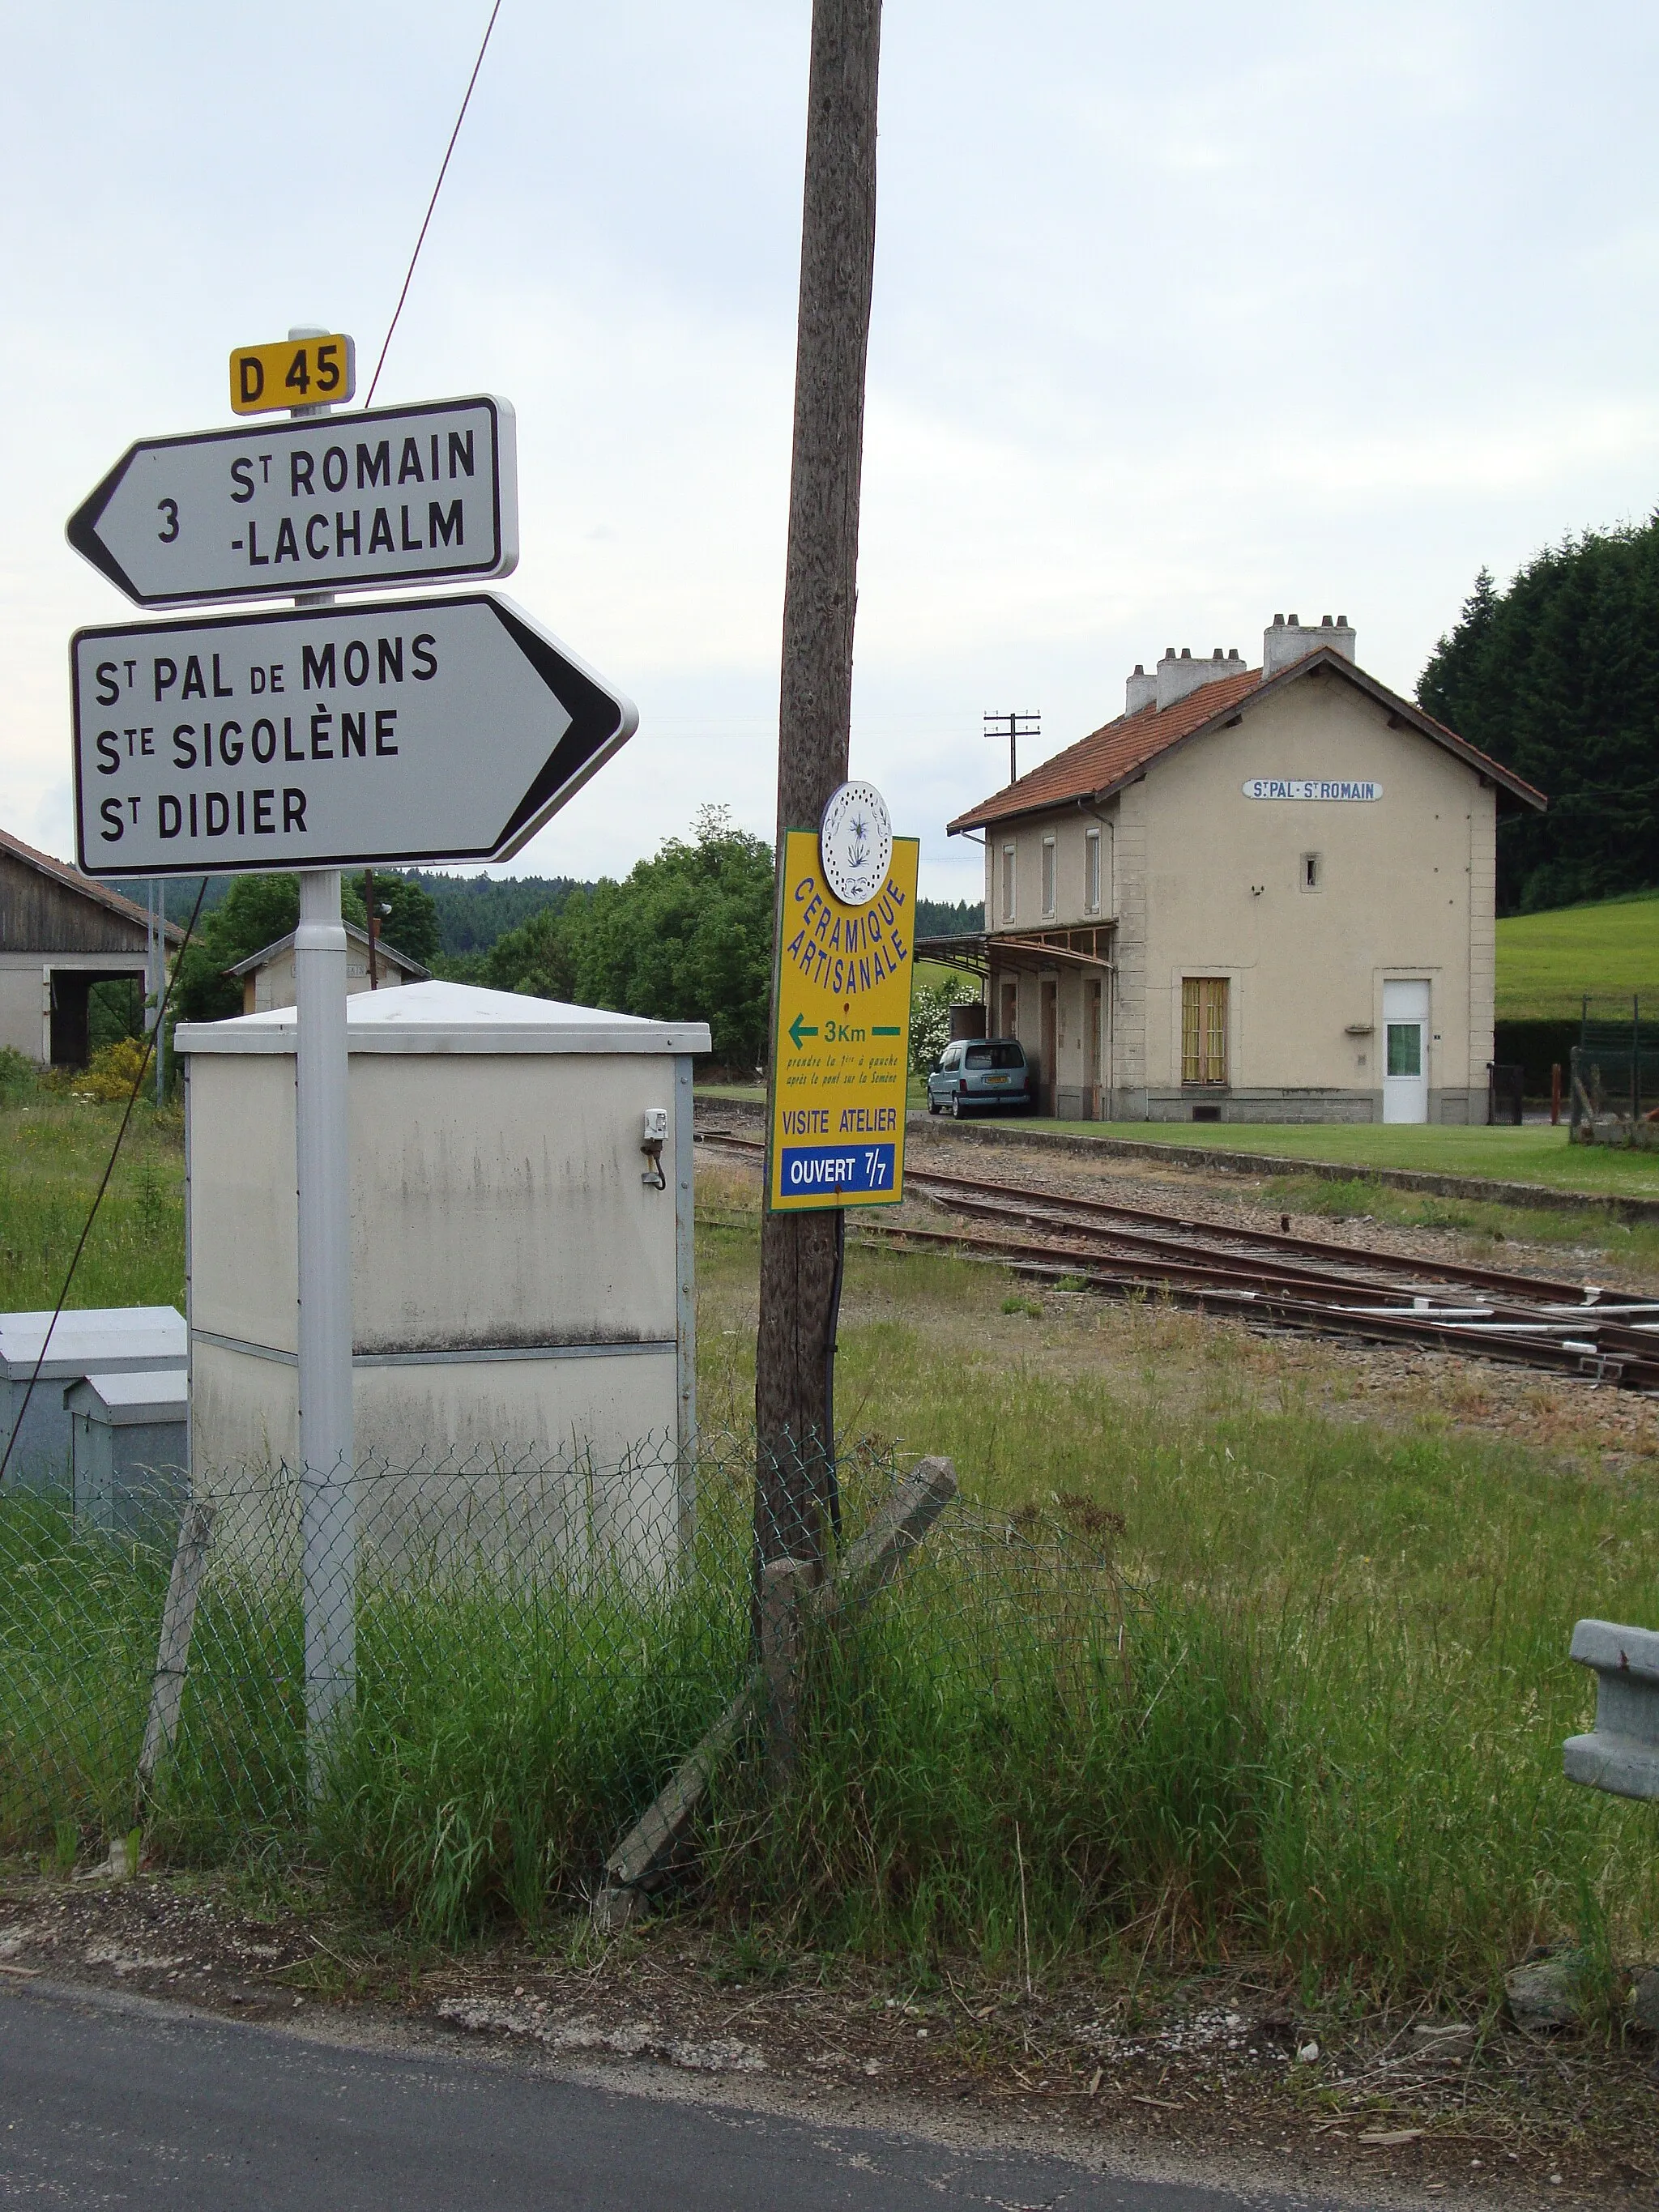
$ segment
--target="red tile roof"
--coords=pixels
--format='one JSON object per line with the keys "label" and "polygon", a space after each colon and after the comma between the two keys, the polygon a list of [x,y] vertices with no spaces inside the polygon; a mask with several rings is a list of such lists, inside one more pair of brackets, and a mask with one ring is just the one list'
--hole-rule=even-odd
{"label": "red tile roof", "polygon": [[1188,738],[1236,719],[1265,696],[1325,665],[1361,689],[1409,726],[1453,753],[1525,804],[1541,810],[1547,803],[1542,793],[1405,700],[1399,697],[1330,648],[1320,648],[1267,681],[1259,668],[1207,683],[1161,711],[1153,705],[1110,721],[948,823],[947,830],[956,832],[1084,801],[1099,802],[1136,779],[1150,763]]}
{"label": "red tile roof", "polygon": [[[85,875],[72,866],[31,847],[9,833],[0,830],[0,851],[6,852],[123,918],[143,927],[148,923],[145,909],[129,898],[105,884]],[[181,942],[185,933],[177,924],[169,921],[165,925],[169,941]]]}

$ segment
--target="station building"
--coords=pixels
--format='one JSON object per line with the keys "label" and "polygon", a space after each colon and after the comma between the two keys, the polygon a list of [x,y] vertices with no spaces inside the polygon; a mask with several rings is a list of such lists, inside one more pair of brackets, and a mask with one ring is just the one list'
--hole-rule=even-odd
{"label": "station building", "polygon": [[[295,1006],[297,999],[297,971],[295,963],[295,931],[263,948],[223,972],[242,986],[244,1015]],[[377,936],[372,949],[368,932],[349,922],[343,925],[347,939],[346,993],[350,996],[367,991],[430,981],[430,971]]]}
{"label": "station building", "polygon": [[984,840],[986,930],[979,938],[918,948],[953,953],[982,975],[990,1033],[1018,1036],[1040,1074],[1044,1110],[1068,1119],[1267,1121],[1484,1121],[1493,1044],[1496,828],[1499,809],[1545,806],[1543,795],[1358,668],[1346,616],[1307,625],[1275,615],[1257,668],[1233,651],[1197,659],[1187,648],[1128,677],[1125,713],[951,822],[949,831]]}

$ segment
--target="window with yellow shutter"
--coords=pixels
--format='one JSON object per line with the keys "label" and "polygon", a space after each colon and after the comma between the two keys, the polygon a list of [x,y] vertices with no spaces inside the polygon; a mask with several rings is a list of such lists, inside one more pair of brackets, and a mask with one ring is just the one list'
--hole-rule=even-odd
{"label": "window with yellow shutter", "polygon": [[1228,1051],[1229,981],[1225,978],[1188,977],[1182,981],[1182,1084],[1188,1085],[1225,1085],[1228,1082]]}

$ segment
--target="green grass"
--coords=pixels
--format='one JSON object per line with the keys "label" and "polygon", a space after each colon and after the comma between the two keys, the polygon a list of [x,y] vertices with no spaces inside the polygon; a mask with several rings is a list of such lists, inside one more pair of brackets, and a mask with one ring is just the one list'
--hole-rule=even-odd
{"label": "green grass", "polygon": [[696,1086],[696,1097],[716,1101],[726,1100],[763,1104],[767,1094],[763,1085],[716,1085],[699,1083]]}
{"label": "green grass", "polygon": [[1659,1013],[1659,893],[1650,892],[1584,906],[1506,918],[1497,923],[1497,1014],[1499,1018],[1577,1018],[1583,994],[1650,998]]}
{"label": "green grass", "polygon": [[[697,1572],[666,1590],[601,1566],[574,1583],[531,1548],[507,1565],[465,1538],[363,1565],[357,1621],[358,1699],[308,1817],[305,1782],[303,1650],[296,1548],[290,1541],[220,1559],[203,1586],[178,1742],[144,1813],[150,1850],[176,1862],[224,1865],[307,1845],[349,1892],[405,1912],[420,1931],[453,1941],[507,1911],[531,1926],[586,1875],[741,1680],[747,1647],[746,1547],[717,1516],[702,1536]],[[77,1527],[61,1500],[9,1494],[0,1511],[0,1849],[63,1852],[65,1831],[94,1847],[129,1827],[172,1541],[112,1543]],[[373,1487],[365,1486],[363,1528],[374,1532]],[[488,1477],[454,1489],[487,1494]]]}
{"label": "green grass", "polygon": [[935,986],[946,982],[960,985],[965,981],[971,984],[974,979],[963,969],[949,963],[924,958],[914,963],[914,982],[915,987]]}
{"label": "green grass", "polygon": [[[771,1803],[753,1760],[722,1775],[690,1906],[799,1940],[916,1962],[967,1949],[1000,1963],[1101,1970],[1240,1960],[1354,1998],[1480,2002],[1532,1943],[1566,1936],[1640,1958],[1659,1943],[1659,1813],[1566,1785],[1559,1745],[1587,1720],[1591,1686],[1565,1656],[1576,1618],[1659,1619],[1659,1473],[1638,1442],[1609,1462],[1573,1446],[1573,1400],[1538,1450],[1456,1428],[1443,1384],[1389,1426],[1313,1402],[1303,1364],[1266,1389],[1274,1346],[1159,1306],[1013,1297],[1001,1272],[854,1246],[848,1254],[836,1406],[865,1473],[848,1497],[856,1527],[881,1469],[933,1450],[955,1460],[969,1507],[847,1641],[815,1649],[797,1788]],[[752,1403],[758,1220],[752,1176],[700,1163],[700,1391],[705,1424],[734,1440],[705,1470],[699,1570],[677,1595],[611,1577],[578,1586],[531,1559],[504,1572],[489,1545],[364,1578],[360,1602],[360,1698],[311,1826],[302,1814],[299,1627],[292,1577],[218,1570],[203,1599],[180,1747],[149,1824],[153,1846],[197,1861],[307,1850],[343,1885],[447,1942],[578,1905],[607,1845],[741,1679],[748,1638],[745,1408]],[[88,1539],[50,1501],[0,1498],[0,1847],[56,1855],[126,1832],[167,1552]],[[94,1124],[55,1124],[77,1160]]]}
{"label": "green grass", "polygon": [[1566,1127],[1534,1125],[1496,1127],[1331,1123],[1314,1125],[1166,1122],[1073,1122],[1015,1120],[1006,1124],[1011,1130],[1029,1127],[1265,1155],[1352,1167],[1358,1173],[1377,1169],[1394,1169],[1541,1184],[1559,1191],[1659,1199],[1659,1158],[1637,1152],[1568,1145]]}
{"label": "green grass", "polygon": [[1488,1200],[1406,1191],[1362,1175],[1338,1179],[1291,1172],[1273,1176],[1266,1185],[1263,1199],[1272,1208],[1338,1220],[1366,1218],[1401,1228],[1455,1231],[1471,1238],[1473,1255],[1480,1264],[1504,1265],[1504,1244],[1516,1241],[1535,1246],[1561,1248],[1564,1255],[1585,1258],[1598,1253],[1627,1270],[1659,1275],[1659,1222],[1618,1222],[1603,1208],[1587,1206],[1583,1211],[1499,1205]]}
{"label": "green grass", "polygon": [[[1033,1577],[1027,1598],[1010,1605],[1007,1566],[933,1560],[855,1663],[832,1659],[801,1796],[764,1856],[736,1814],[720,1877],[733,1903],[758,1895],[825,1938],[915,1953],[955,1942],[1006,1954],[1013,1943],[1018,1823],[1035,1942],[1050,1956],[1259,1956],[1366,1995],[1479,1996],[1534,1942],[1571,1934],[1644,1957],[1659,1935],[1659,1813],[1571,1788],[1560,1777],[1560,1741],[1586,1724],[1591,1687],[1565,1656],[1573,1622],[1586,1613],[1647,1622],[1659,1617],[1659,1482],[1650,1459],[1620,1474],[1451,1429],[1432,1391],[1421,1421],[1394,1429],[1328,1417],[1290,1395],[1275,1408],[1251,1398],[1251,1340],[1158,1308],[1076,1307],[1034,1331],[1030,1302],[1007,1298],[1005,1277],[960,1263],[854,1250],[840,1338],[838,1401],[854,1431],[877,1443],[949,1454],[984,1510],[1018,1517],[1045,1504],[1089,1558],[1105,1516],[1122,1522],[1089,1593]],[[705,1318],[733,1325],[705,1347],[707,1403],[741,1407],[752,1389],[752,1233],[736,1221],[704,1238]]]}
{"label": "green grass", "polygon": [[[33,1310],[53,1307],[122,1117],[120,1106],[84,1100],[42,1087],[31,1095],[0,1102],[0,1311]],[[176,1107],[158,1112],[147,1103],[137,1107],[118,1165],[68,1299],[72,1308],[184,1303],[183,1155],[182,1118]]]}

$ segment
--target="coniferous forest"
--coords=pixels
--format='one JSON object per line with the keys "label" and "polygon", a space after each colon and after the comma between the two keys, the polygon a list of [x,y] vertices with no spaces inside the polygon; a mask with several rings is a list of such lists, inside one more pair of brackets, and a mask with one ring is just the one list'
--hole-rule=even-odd
{"label": "coniferous forest", "polygon": [[1583,535],[1537,554],[1503,590],[1483,568],[1455,629],[1440,641],[1418,683],[1418,701],[1429,714],[1544,791],[1551,803],[1542,817],[1528,811],[1500,814],[1498,870],[1498,913],[1534,912],[1659,885],[1659,513],[1644,524]]}

